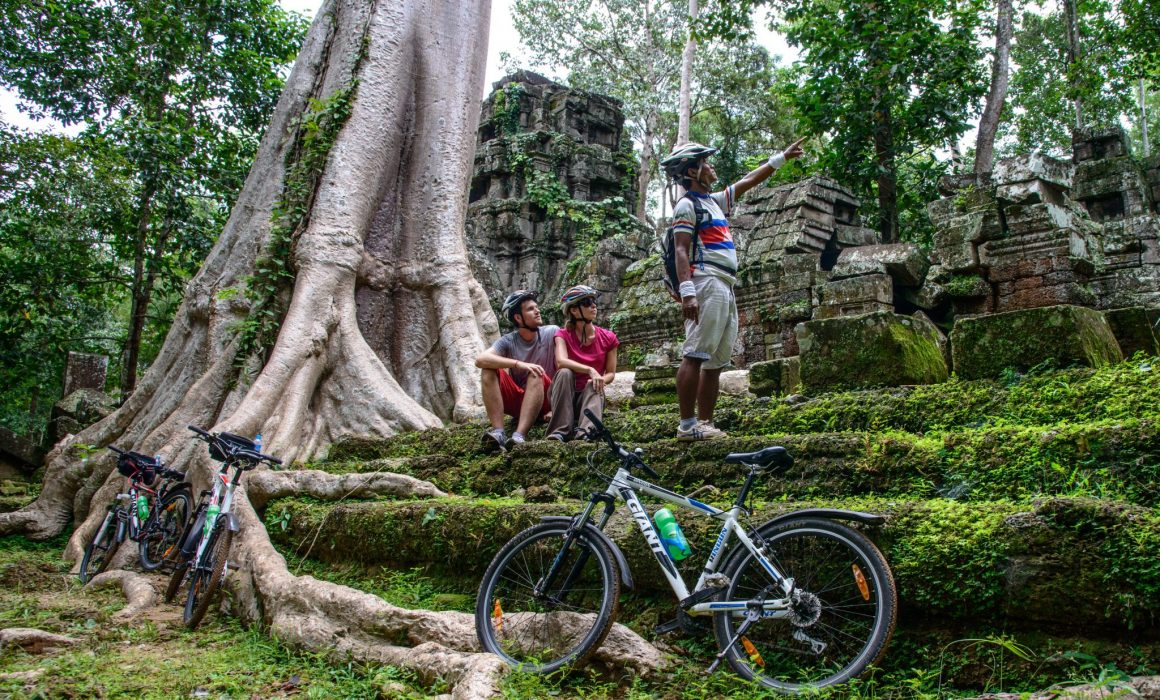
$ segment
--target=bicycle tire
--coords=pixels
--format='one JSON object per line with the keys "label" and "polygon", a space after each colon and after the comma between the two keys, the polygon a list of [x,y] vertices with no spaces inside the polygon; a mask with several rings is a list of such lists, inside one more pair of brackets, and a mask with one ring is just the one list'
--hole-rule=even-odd
{"label": "bicycle tire", "polygon": [[147,571],[157,570],[174,555],[180,542],[192,504],[192,494],[188,488],[179,488],[166,495],[150,514],[142,528],[142,533],[139,539],[139,555],[142,568]]}
{"label": "bicycle tire", "polygon": [[170,578],[164,596],[164,602],[168,603],[172,603],[185,580],[189,567],[189,562],[187,561],[180,561],[175,565],[175,569]]}
{"label": "bicycle tire", "polygon": [[116,510],[110,510],[102,524],[85,548],[78,575],[81,581],[86,583],[93,577],[105,571],[111,562],[116,548],[118,527],[120,523]]}
{"label": "bicycle tire", "polygon": [[218,521],[207,545],[203,558],[206,562],[205,567],[200,567],[192,573],[189,586],[183,619],[188,628],[192,630],[197,628],[203,619],[224,577],[233,534],[222,519]]}
{"label": "bicycle tire", "polygon": [[475,614],[477,636],[484,650],[494,653],[519,671],[549,673],[561,668],[581,666],[603,642],[615,620],[619,605],[620,575],[615,559],[605,543],[596,537],[581,531],[567,554],[554,585],[557,599],[565,586],[566,603],[537,599],[531,589],[548,571],[564,543],[569,524],[541,523],[519,533],[498,552],[485,573],[478,593]]}
{"label": "bicycle tire", "polygon": [[[785,693],[840,684],[856,677],[881,659],[897,620],[897,591],[890,568],[878,548],[860,532],[840,523],[824,519],[803,517],[760,527],[772,563],[795,581],[795,588],[815,597],[804,596],[790,619],[761,619],[748,629],[744,637],[726,651],[725,659],[738,675]],[[785,597],[779,585],[769,588],[773,580],[746,549],[737,549],[723,569],[730,582],[724,600],[751,600],[764,589],[770,591],[769,597]],[[726,649],[744,618],[726,612],[714,615],[714,630],[719,649]],[[820,651],[810,641],[826,645]],[[795,632],[805,635],[805,639],[794,639]]]}

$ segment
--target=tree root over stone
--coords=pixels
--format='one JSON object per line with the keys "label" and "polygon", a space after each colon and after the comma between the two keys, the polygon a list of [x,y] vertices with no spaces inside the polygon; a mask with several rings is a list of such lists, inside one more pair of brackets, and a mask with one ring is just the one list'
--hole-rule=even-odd
{"label": "tree root over stone", "polygon": [[318,470],[301,470],[286,472],[263,471],[255,473],[246,480],[246,490],[253,508],[261,511],[270,500],[291,496],[308,496],[323,500],[339,500],[346,497],[363,498],[384,495],[413,498],[438,497],[447,495],[431,483],[405,475],[393,473],[369,473],[332,474]]}
{"label": "tree root over stone", "polygon": [[112,587],[119,585],[127,600],[127,605],[113,616],[117,620],[126,620],[134,618],[146,610],[153,607],[157,604],[158,594],[151,582],[143,575],[127,570],[115,570],[104,572],[94,577],[86,584],[86,588],[96,589]]}

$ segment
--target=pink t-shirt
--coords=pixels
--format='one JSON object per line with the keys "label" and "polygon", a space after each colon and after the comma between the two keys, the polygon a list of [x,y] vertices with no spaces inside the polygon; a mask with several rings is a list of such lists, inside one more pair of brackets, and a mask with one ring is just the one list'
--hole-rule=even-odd
{"label": "pink t-shirt", "polygon": [[[606,371],[606,359],[609,352],[619,346],[619,341],[615,333],[605,329],[594,326],[595,334],[594,341],[589,345],[582,347],[575,333],[563,327],[557,331],[556,336],[564,339],[568,358],[587,366],[595,369],[602,374]],[[575,381],[575,389],[580,392],[590,379],[588,375],[577,373]]]}

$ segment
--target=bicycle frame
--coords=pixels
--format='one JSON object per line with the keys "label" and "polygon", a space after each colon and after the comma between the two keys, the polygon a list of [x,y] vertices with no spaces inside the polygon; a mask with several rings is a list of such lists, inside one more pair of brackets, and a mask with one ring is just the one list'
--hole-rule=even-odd
{"label": "bicycle frame", "polygon": [[[763,550],[746,532],[738,519],[744,509],[741,498],[728,510],[722,510],[663,488],[633,475],[622,465],[610,482],[606,492],[594,494],[588,506],[578,519],[579,524],[589,520],[598,502],[606,502],[605,512],[597,528],[602,530],[611,516],[617,499],[624,501],[653,553],[667,581],[679,601],[685,601],[691,594],[664,547],[648,513],[638,498],[636,490],[666,502],[722,522],[722,527],[694,589],[694,593],[704,589],[723,561],[731,537],[736,536],[741,545],[754,556],[771,578],[771,583],[778,585],[785,596],[761,601],[762,617],[769,618],[785,617],[789,615],[789,603],[787,599],[794,589],[794,579],[785,576],[772,564]],[[721,612],[729,612],[736,616],[744,615],[750,607],[750,601],[696,602],[685,610],[689,615],[703,616]],[[742,490],[742,495],[748,491],[748,486]]]}
{"label": "bicycle frame", "polygon": [[232,461],[227,461],[215,475],[214,485],[207,506],[208,507],[218,504],[220,498],[220,509],[218,515],[212,522],[207,518],[204,524],[202,534],[193,560],[194,564],[193,571],[202,566],[202,557],[219,519],[223,516],[228,516],[232,505],[233,495],[240,477],[241,469],[236,469],[232,479],[228,476],[230,468],[236,464]]}

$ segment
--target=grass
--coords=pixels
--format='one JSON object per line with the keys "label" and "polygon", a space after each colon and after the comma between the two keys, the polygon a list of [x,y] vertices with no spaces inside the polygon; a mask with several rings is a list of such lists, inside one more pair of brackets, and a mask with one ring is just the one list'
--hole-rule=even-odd
{"label": "grass", "polygon": [[424,698],[436,688],[422,688],[410,673],[391,667],[371,667],[333,661],[325,656],[292,649],[257,629],[245,629],[234,619],[212,614],[195,633],[182,627],[177,607],[163,605],[143,618],[126,623],[115,621],[112,616],[125,605],[119,590],[86,591],[68,571],[69,565],[58,558],[66,540],[65,536],[40,544],[20,537],[0,537],[0,627],[32,627],[76,637],[78,643],[40,656],[13,648],[0,652],[0,674],[39,670],[35,680],[0,679],[0,697],[21,699],[118,697],[147,698],[203,697],[254,698],[282,697],[319,698]]}

